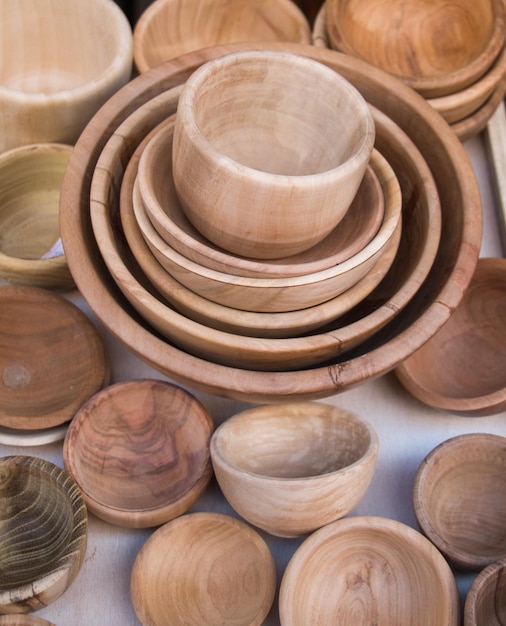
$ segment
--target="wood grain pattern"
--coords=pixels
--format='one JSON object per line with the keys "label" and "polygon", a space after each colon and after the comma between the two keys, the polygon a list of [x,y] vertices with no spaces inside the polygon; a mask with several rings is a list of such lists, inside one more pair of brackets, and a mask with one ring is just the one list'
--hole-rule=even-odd
{"label": "wood grain pattern", "polygon": [[503,626],[506,622],[506,559],[501,559],[483,569],[474,580],[465,598],[464,619],[464,626]]}
{"label": "wood grain pattern", "polygon": [[496,196],[497,217],[501,238],[503,251],[503,255],[506,256],[506,108],[504,103],[501,99],[494,114],[490,119],[486,128],[485,137],[489,154],[489,160],[493,177],[493,184],[495,188]]}

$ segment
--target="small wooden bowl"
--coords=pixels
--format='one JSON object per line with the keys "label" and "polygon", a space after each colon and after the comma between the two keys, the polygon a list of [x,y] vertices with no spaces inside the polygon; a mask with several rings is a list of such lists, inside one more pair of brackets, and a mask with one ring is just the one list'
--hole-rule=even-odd
{"label": "small wooden bowl", "polygon": [[143,626],[164,626],[170,614],[170,626],[184,626],[201,623],[231,625],[260,626],[268,614],[274,600],[276,588],[276,572],[273,557],[261,536],[242,521],[223,514],[203,512],[184,515],[163,525],[147,540],[136,557],[131,574],[131,598],[136,613]]}
{"label": "small wooden bowl", "polygon": [[81,492],[72,478],[65,472],[51,462],[30,456],[8,456],[0,459],[0,531],[1,558],[0,579],[0,612],[8,614],[35,611],[59,598],[73,582],[83,564],[87,542],[87,511]]}
{"label": "small wooden bowl", "polygon": [[[368,105],[351,83],[322,64],[290,52],[265,50],[245,50],[220,57],[204,64],[189,77],[181,93],[173,138],[173,175],[176,192],[187,217],[198,231],[216,245],[234,254],[255,258],[281,258],[306,250],[325,238],[342,219],[349,208],[362,180],[373,148],[375,132],[373,119]],[[230,102],[234,102],[235,115],[230,115]]]}
{"label": "small wooden bowl", "polygon": [[506,325],[506,259],[492,258],[480,258],[471,282],[461,302],[447,322],[430,340],[397,368],[396,373],[400,381],[409,392],[424,403],[435,408],[470,416],[479,416],[500,413],[506,409]]}
{"label": "small wooden bowl", "polygon": [[464,626],[500,626],[506,622],[506,558],[495,562],[483,569],[474,580],[466,596],[464,612]]}
{"label": "small wooden bowl", "polygon": [[477,571],[506,556],[506,539],[503,522],[506,511],[506,438],[491,434],[474,433],[456,436],[440,444],[430,452],[420,466],[415,478],[413,493],[414,511],[421,530],[457,569]]}
{"label": "small wooden bowl", "polygon": [[198,49],[210,47],[220,44],[265,41],[284,41],[303,44],[309,44],[311,40],[311,31],[307,18],[295,3],[290,0],[236,0],[232,3],[225,0],[158,0],[149,5],[143,12],[135,25],[133,36],[133,54],[137,70],[142,73],[168,60]]}
{"label": "small wooden bowl", "polygon": [[9,61],[0,65],[0,152],[22,145],[43,142],[74,143],[91,118],[106,100],[130,79],[133,59],[132,32],[128,20],[116,3],[111,0],[92,0],[84,5],[80,0],[21,0],[15,3],[3,3],[0,15],[0,57]]}
{"label": "small wooden bowl", "polygon": [[322,403],[300,402],[258,406],[239,413],[223,422],[216,430],[211,440],[211,457],[216,478],[225,497],[234,510],[247,521],[273,535],[288,537],[304,535],[348,514],[361,500],[370,484],[375,470],[378,451],[378,438],[372,426],[351,412]]}
{"label": "small wooden bowl", "polygon": [[298,276],[324,270],[348,260],[358,253],[374,239],[379,247],[385,234],[384,229],[385,198],[378,175],[382,172],[382,157],[373,151],[370,162],[356,196],[343,219],[326,238],[310,249],[291,257],[263,261],[230,254],[203,238],[187,219],[176,194],[172,174],[172,148],[175,118],[170,118],[151,138],[143,150],[139,161],[137,176],[140,194],[146,214],[159,236],[178,253],[195,262],[208,268],[234,275],[260,278]]}
{"label": "small wooden bowl", "polygon": [[0,616],[0,626],[56,626],[55,624],[44,619],[30,615],[10,614],[12,615],[6,615]]}
{"label": "small wooden bowl", "polygon": [[91,512],[108,522],[120,526],[138,528],[159,525],[185,512],[200,496],[207,486],[212,474],[209,446],[213,423],[205,408],[192,394],[182,388],[164,381],[143,379],[114,384],[94,395],[76,414],[67,431],[63,449],[65,466],[81,488],[88,508]]}
{"label": "small wooden bowl", "polygon": [[428,540],[412,528],[398,521],[378,517],[365,516],[342,519],[321,528],[305,540],[290,559],[282,579],[279,598],[280,620],[282,626],[326,625],[331,623],[348,624],[367,624],[412,626],[423,624],[434,626],[459,626],[459,600],[457,587],[452,571],[442,556]]}
{"label": "small wooden bowl", "polygon": [[326,0],[326,24],[333,49],[354,55],[394,75],[427,98],[446,96],[464,89],[481,78],[495,61],[505,42],[505,10],[502,0],[488,0],[421,3],[414,0],[401,0],[379,3],[375,0]]}
{"label": "small wooden bowl", "polygon": [[59,204],[60,190],[65,170],[72,151],[72,146],[60,144],[36,144],[12,149],[0,154],[0,230],[2,234],[0,241],[0,277],[9,282],[18,284],[31,285],[49,289],[65,289],[75,286],[61,245],[59,226]]}
{"label": "small wooden bowl", "polygon": [[0,426],[26,431],[49,429],[71,420],[80,406],[107,383],[109,376],[109,364],[102,339],[89,319],[78,307],[60,296],[34,287],[14,286],[0,286],[0,293],[0,381]]}

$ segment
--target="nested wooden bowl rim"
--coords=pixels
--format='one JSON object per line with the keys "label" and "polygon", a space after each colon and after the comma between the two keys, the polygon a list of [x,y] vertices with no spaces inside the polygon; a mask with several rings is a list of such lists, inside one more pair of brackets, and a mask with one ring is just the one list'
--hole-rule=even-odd
{"label": "nested wooden bowl rim", "polygon": [[[464,607],[464,626],[485,626],[481,620],[482,614],[478,613],[480,600],[483,593],[492,586],[496,587],[499,579],[503,579],[506,574],[506,558],[497,560],[480,571],[472,583],[466,595]],[[489,606],[491,613],[495,608],[491,602]],[[500,601],[504,605],[506,601],[499,595]]]}

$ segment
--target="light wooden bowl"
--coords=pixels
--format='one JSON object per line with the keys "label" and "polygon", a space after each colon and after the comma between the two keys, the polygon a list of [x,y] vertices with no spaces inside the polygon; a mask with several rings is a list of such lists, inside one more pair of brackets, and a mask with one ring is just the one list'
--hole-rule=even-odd
{"label": "light wooden bowl", "polygon": [[392,2],[378,2],[374,0],[326,0],[326,24],[332,47],[343,52],[354,55],[394,75],[427,98],[445,96],[459,91],[474,83],[483,76],[494,62],[504,45],[506,34],[505,8],[502,0],[461,0],[443,3],[436,1],[421,4],[415,0],[396,0]]}
{"label": "light wooden bowl", "polygon": [[235,0],[231,2],[224,0],[155,0],[145,9],[135,25],[133,36],[133,51],[136,68],[142,73],[166,61],[196,50],[222,44],[264,41],[284,41],[303,44],[309,44],[311,40],[311,30],[306,17],[293,0]]}
{"label": "light wooden bowl", "polygon": [[474,276],[460,304],[444,326],[422,347],[396,369],[397,376],[406,389],[422,402],[438,409],[471,416],[478,416],[499,413],[506,409],[506,328],[505,324],[506,300],[506,259],[490,258],[479,258]]}
{"label": "light wooden bowl", "polygon": [[131,575],[131,598],[136,613],[143,626],[164,626],[170,614],[170,626],[183,626],[200,623],[242,626],[260,626],[268,614],[274,600],[276,588],[276,572],[273,557],[261,536],[242,521],[223,514],[203,512],[184,515],[163,525],[147,540],[136,557]]}
{"label": "light wooden bowl", "polygon": [[506,539],[503,522],[506,511],[506,454],[506,438],[496,435],[481,433],[472,433],[456,436],[441,443],[429,453],[420,466],[415,478],[413,493],[414,510],[419,526],[423,532],[457,569],[477,571],[506,556]]}
{"label": "light wooden bowl", "polygon": [[465,598],[464,619],[464,626],[500,626],[505,623],[506,617],[506,558],[491,564],[482,570],[474,580]]}
{"label": "light wooden bowl", "polygon": [[348,514],[361,500],[368,488],[374,474],[379,446],[377,435],[372,426],[354,413],[327,404],[311,402],[255,406],[233,416],[217,428],[211,440],[211,457],[216,478],[225,497],[234,510],[251,524],[273,535],[288,537],[304,535]]}
{"label": "light wooden bowl", "polygon": [[[97,114],[76,145],[65,176],[61,204],[61,228],[69,265],[82,293],[99,319],[122,343],[148,363],[175,380],[207,392],[248,401],[279,401],[289,396],[291,400],[323,397],[341,392],[364,381],[390,371],[422,345],[439,329],[462,298],[475,267],[481,243],[481,204],[479,187],[470,162],[460,142],[437,113],[410,89],[386,73],[349,56],[311,46],[288,44],[255,45],[261,49],[267,47],[309,56],[331,67],[352,81],[370,104],[377,106],[406,132],[420,151],[435,181],[442,211],[442,236],[436,260],[423,284],[415,289],[416,295],[391,323],[353,354],[335,358],[325,366],[295,371],[261,372],[221,366],[189,354],[164,340],[138,315],[118,289],[102,258],[93,235],[90,217],[90,184],[101,151],[115,130],[132,112],[172,87],[180,86],[191,72],[205,61],[233,50],[245,49],[245,45],[239,44],[204,50],[167,63],[136,78],[129,87],[118,92]],[[118,144],[123,146],[121,153],[125,164],[134,150],[118,137]],[[161,112],[156,124],[175,111],[175,107]]]}
{"label": "light wooden bowl", "polygon": [[64,465],[82,490],[89,511],[108,522],[119,526],[136,528],[157,526],[185,512],[196,502],[207,486],[212,474],[209,446],[213,425],[212,419],[202,404],[189,392],[166,381],[143,379],[114,384],[97,393],[78,410],[67,431],[63,447]]}
{"label": "light wooden bowl", "polygon": [[382,227],[385,208],[385,199],[378,175],[382,173],[381,156],[373,152],[362,182],[350,207],[342,220],[326,238],[310,249],[290,257],[263,261],[230,254],[205,239],[192,225],[186,217],[176,194],[172,174],[172,146],[175,118],[171,118],[149,141],[143,150],[139,162],[137,175],[139,191],[146,214],[159,236],[178,253],[199,264],[208,268],[234,275],[260,278],[298,276],[320,271],[342,263],[358,253],[375,237],[378,247],[385,233]]}
{"label": "light wooden bowl", "polygon": [[486,102],[470,116],[459,121],[450,126],[459,138],[463,142],[480,133],[485,129],[489,121],[503,100],[506,94],[506,80],[501,82]]}
{"label": "light wooden bowl", "polygon": [[0,369],[2,383],[0,387],[0,426],[28,432],[49,429],[70,421],[80,406],[107,383],[109,375],[109,363],[101,337],[87,316],[76,306],[62,297],[47,291],[32,287],[16,286],[0,286],[0,293]]}
{"label": "light wooden bowl", "polygon": [[111,0],[93,0],[84,4],[78,0],[20,0],[15,3],[3,3],[0,12],[0,57],[7,60],[0,65],[0,152],[25,144],[44,142],[74,143],[93,115],[110,96],[127,83],[131,76],[133,56],[132,32],[128,20],[116,3]]}
{"label": "light wooden bowl", "polygon": [[304,541],[289,561],[282,579],[279,600],[281,626],[325,626],[330,623],[349,624],[376,624],[380,626],[458,626],[460,622],[458,591],[453,573],[443,557],[428,540],[412,528],[400,522],[380,517],[362,516],[342,519],[321,528]]}
{"label": "light wooden bowl", "polygon": [[70,145],[45,143],[14,148],[0,154],[0,230],[2,234],[0,241],[0,277],[11,283],[37,286],[42,288],[63,290],[73,287],[74,283],[68,268],[61,244],[59,226],[59,204],[60,190],[65,170],[72,150]]}
{"label": "light wooden bowl", "polygon": [[73,479],[65,472],[49,461],[29,456],[9,456],[0,458],[1,530],[0,611],[4,614],[32,612],[51,603],[61,596],[74,581],[84,560],[87,541],[87,511],[82,495]]}
{"label": "light wooden bowl", "polygon": [[14,614],[9,615],[4,615],[0,616],[0,626],[55,626],[55,624],[44,619],[32,615]]}
{"label": "light wooden bowl", "polygon": [[[176,192],[186,215],[197,230],[216,245],[234,254],[255,258],[280,258],[306,250],[325,238],[342,219],[349,208],[363,178],[374,143],[374,123],[368,104],[351,83],[322,64],[290,52],[264,49],[239,51],[206,62],[186,80],[179,102],[173,141],[173,176]],[[235,115],[230,115],[231,101]]]}

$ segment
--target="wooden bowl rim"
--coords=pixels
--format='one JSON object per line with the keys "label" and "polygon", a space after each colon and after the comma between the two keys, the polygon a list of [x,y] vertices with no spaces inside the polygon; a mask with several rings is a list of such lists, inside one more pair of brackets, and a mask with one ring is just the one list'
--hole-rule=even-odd
{"label": "wooden bowl rim", "polygon": [[497,560],[480,571],[472,583],[465,597],[464,610],[464,626],[481,626],[476,614],[477,607],[482,591],[487,588],[489,583],[506,574],[506,558]]}

